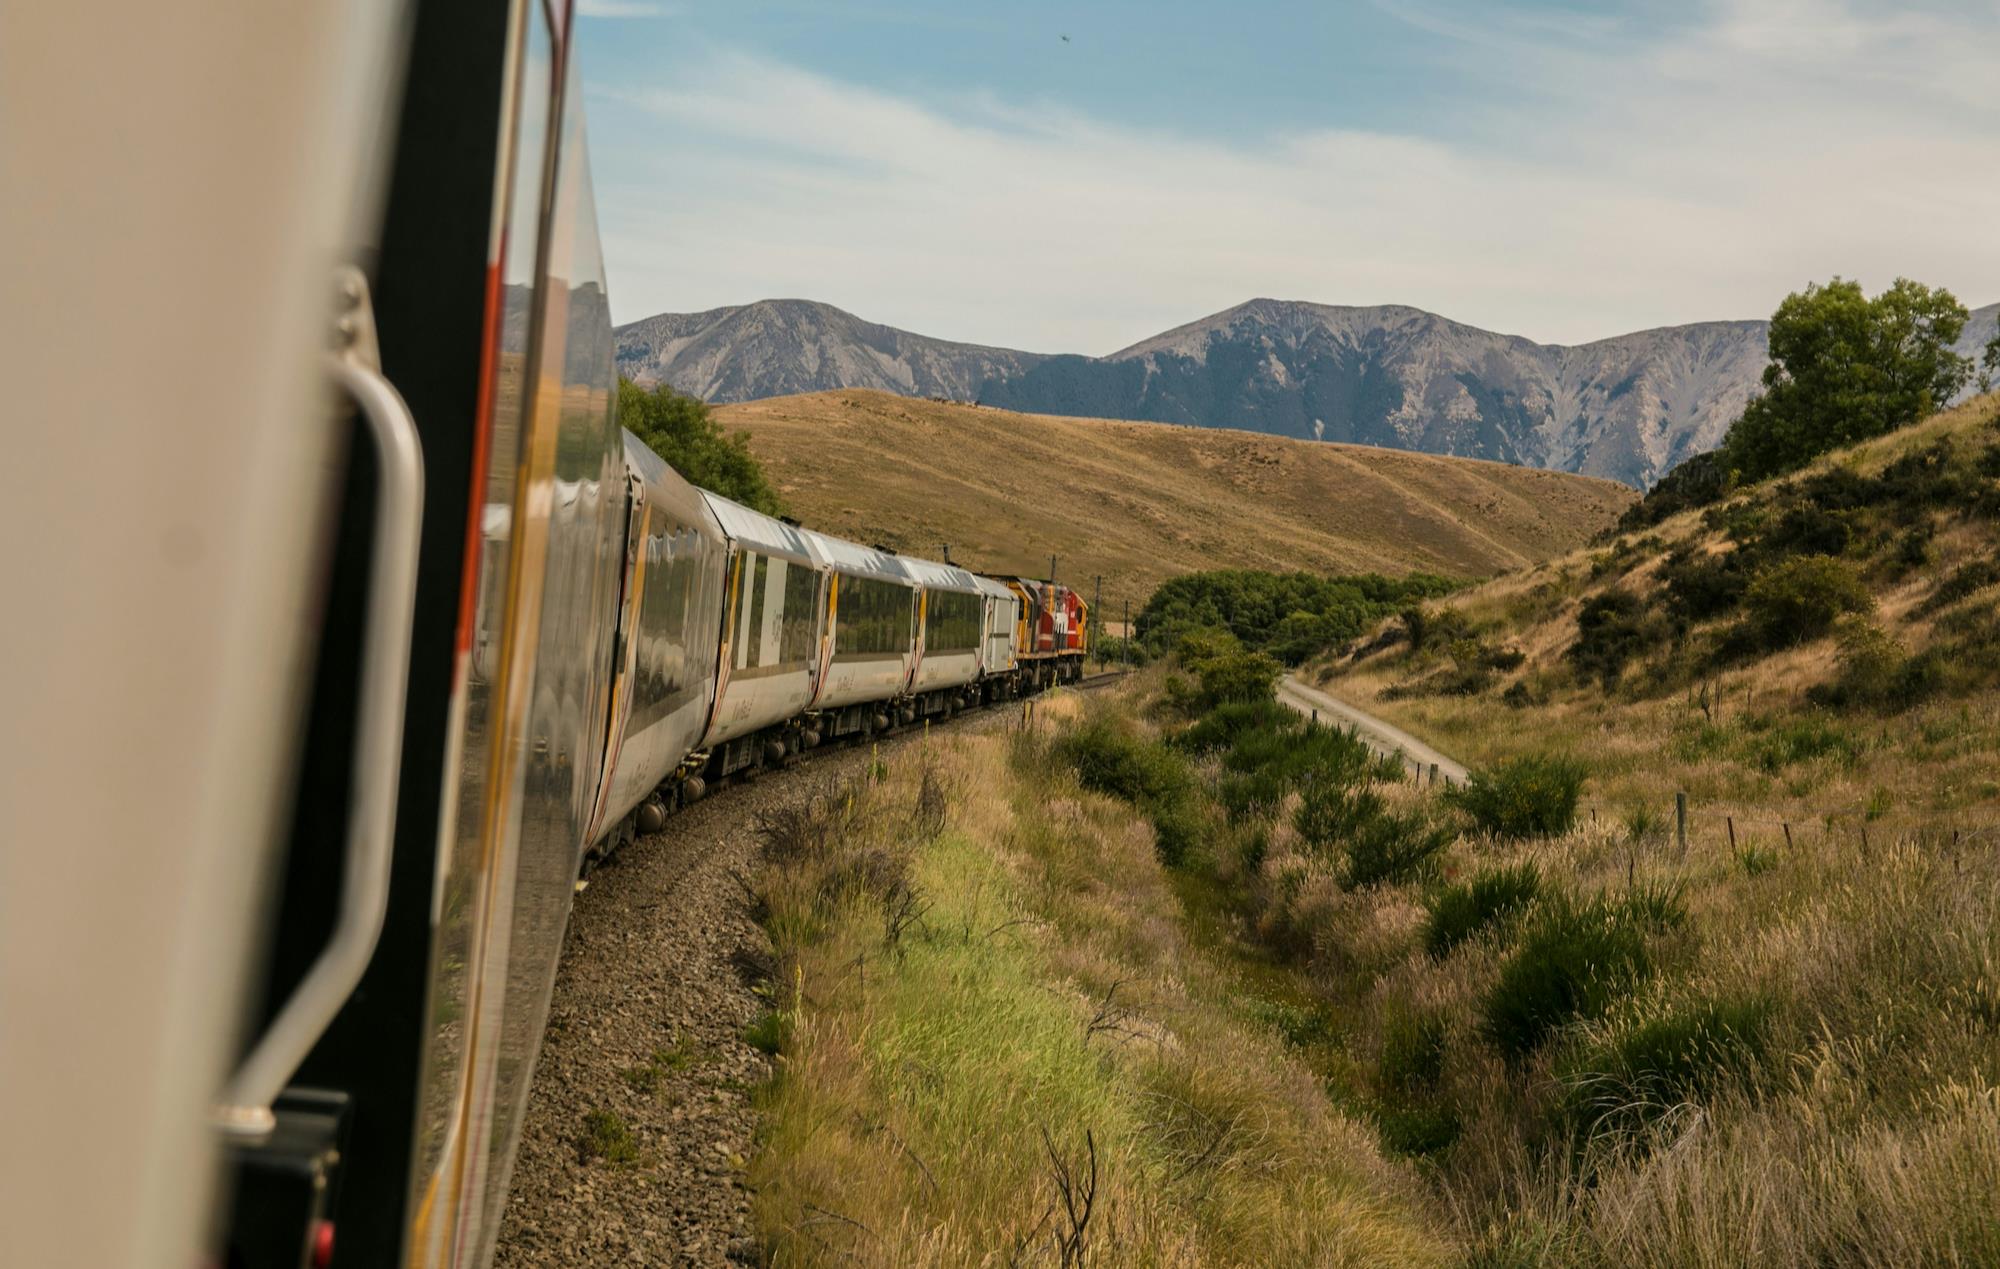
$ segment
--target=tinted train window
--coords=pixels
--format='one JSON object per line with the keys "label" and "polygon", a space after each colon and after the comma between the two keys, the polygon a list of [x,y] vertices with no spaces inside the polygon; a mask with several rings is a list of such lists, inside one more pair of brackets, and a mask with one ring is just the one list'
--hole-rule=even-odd
{"label": "tinted train window", "polygon": [[947,591],[932,591],[926,596],[925,643],[927,653],[936,654],[977,650],[980,641],[982,620],[981,596]]}
{"label": "tinted train window", "polygon": [[783,604],[780,638],[779,661],[786,664],[811,660],[815,653],[815,643],[819,576],[810,566],[795,561],[785,564]]}
{"label": "tinted train window", "polygon": [[843,575],[840,579],[836,605],[836,654],[881,655],[899,655],[909,650],[912,641],[914,592],[909,588],[884,580]]}

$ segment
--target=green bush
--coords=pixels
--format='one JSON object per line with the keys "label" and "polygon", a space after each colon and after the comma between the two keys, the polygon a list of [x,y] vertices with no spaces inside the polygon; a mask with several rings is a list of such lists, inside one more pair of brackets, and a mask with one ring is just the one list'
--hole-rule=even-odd
{"label": "green bush", "polygon": [[1749,582],[1746,552],[1740,549],[1718,554],[1685,545],[1675,550],[1662,565],[1659,575],[1664,586],[1665,606],[1673,616],[1684,622],[1700,622],[1722,615],[1738,605]]}
{"label": "green bush", "polygon": [[1179,746],[1193,753],[1206,754],[1229,750],[1248,734],[1259,732],[1286,732],[1298,729],[1300,719],[1295,711],[1273,699],[1225,703],[1207,712],[1176,739]]}
{"label": "green bush", "polygon": [[1693,456],[1673,468],[1640,499],[1622,514],[1616,527],[1619,532],[1627,532],[1655,525],[1680,512],[1713,504],[1727,495],[1731,487],[1730,474],[1719,454],[1706,453]]}
{"label": "green bush", "polygon": [[1469,621],[1458,610],[1449,608],[1427,608],[1421,605],[1412,605],[1403,609],[1399,615],[1409,647],[1420,652],[1446,647],[1468,637],[1470,633]]}
{"label": "green bush", "polygon": [[1222,757],[1224,776],[1219,792],[1224,805],[1239,816],[1253,808],[1272,811],[1289,791],[1314,787],[1343,787],[1366,778],[1372,759],[1368,748],[1353,736],[1329,727],[1310,727],[1295,715],[1282,726],[1245,731]]}
{"label": "green bush", "polygon": [[1284,668],[1271,656],[1246,649],[1231,633],[1222,630],[1206,629],[1190,632],[1182,638],[1175,652],[1182,666],[1194,675],[1199,687],[1187,704],[1197,714],[1227,703],[1258,703],[1273,699],[1276,684]]}
{"label": "green bush", "polygon": [[1434,891],[1426,900],[1427,917],[1423,929],[1423,942],[1430,956],[1441,957],[1485,928],[1525,911],[1541,891],[1541,874],[1533,860],[1516,864],[1485,869],[1468,882],[1451,884]]}
{"label": "green bush", "polygon": [[[1871,622],[1853,618],[1840,626],[1838,671],[1832,680],[1813,686],[1807,693],[1811,703],[1833,709],[1868,707],[1888,713],[1910,709],[1940,692],[1946,686],[1950,661],[1955,654],[1962,666],[1976,661],[1969,647],[1933,648],[1909,657],[1895,640]],[[1949,617],[1938,623],[1943,630]]]}
{"label": "green bush", "polygon": [[1401,884],[1423,878],[1433,871],[1437,854],[1449,845],[1455,835],[1451,827],[1434,823],[1421,810],[1403,813],[1382,813],[1361,822],[1346,838],[1344,884],[1349,889]]}
{"label": "green bush", "polygon": [[1579,760],[1563,755],[1527,755],[1503,762],[1490,770],[1474,772],[1468,784],[1449,793],[1450,800],[1465,811],[1481,831],[1496,837],[1510,839],[1560,835],[1572,829],[1587,768]]}
{"label": "green bush", "polygon": [[1204,628],[1228,630],[1247,648],[1268,652],[1291,665],[1357,637],[1369,626],[1411,601],[1445,594],[1457,584],[1425,573],[1396,578],[1373,574],[1326,577],[1303,572],[1277,573],[1258,570],[1211,570],[1172,577],[1154,592],[1136,618],[1137,638],[1156,654],[1164,654],[1187,631]]}
{"label": "green bush", "polygon": [[1606,690],[1613,688],[1629,662],[1666,640],[1670,632],[1666,625],[1652,616],[1639,596],[1614,588],[1589,599],[1580,608],[1577,619],[1578,637],[1566,655],[1581,673],[1597,678]]}
{"label": "green bush", "polygon": [[1576,1020],[1601,1016],[1649,971],[1648,935],[1683,922],[1686,914],[1676,891],[1652,891],[1615,899],[1602,896],[1582,901],[1562,893],[1545,896],[1536,907],[1519,946],[1507,960],[1483,1003],[1483,1029],[1488,1039],[1509,1061],[1518,1061],[1540,1047],[1554,1031]]}
{"label": "green bush", "polygon": [[1745,617],[1762,648],[1781,649],[1828,634],[1841,616],[1872,612],[1873,600],[1859,575],[1849,564],[1824,556],[1793,557],[1759,572],[1747,588],[1744,598]]}
{"label": "green bush", "polygon": [[1324,849],[1335,847],[1346,841],[1365,824],[1385,813],[1387,807],[1381,797],[1369,789],[1349,786],[1331,781],[1313,783],[1305,789],[1294,816],[1294,826],[1302,839],[1312,846]]}
{"label": "green bush", "polygon": [[1623,1025],[1601,1040],[1570,1055],[1557,1066],[1563,1093],[1558,1113],[1576,1142],[1609,1134],[1638,1132],[1678,1105],[1707,1096],[1725,1082],[1747,1077],[1761,1059],[1772,1009],[1767,1000],[1709,1000],[1676,1006],[1662,1013]]}
{"label": "green bush", "polygon": [[1168,746],[1136,736],[1103,715],[1093,715],[1059,736],[1050,750],[1055,760],[1073,770],[1083,787],[1118,797],[1138,807],[1152,821],[1161,858],[1170,865],[1180,863],[1200,837],[1202,825],[1195,795],[1195,782],[1184,758]]}

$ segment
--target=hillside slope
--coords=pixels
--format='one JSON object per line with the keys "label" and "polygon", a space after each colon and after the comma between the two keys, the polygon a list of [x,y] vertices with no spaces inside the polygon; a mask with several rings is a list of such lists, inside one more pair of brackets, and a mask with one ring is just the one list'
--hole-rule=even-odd
{"label": "hillside slope", "polygon": [[[867,322],[830,305],[782,299],[688,315],[665,314],[623,326],[617,332],[619,370],[642,383],[664,382],[717,403],[853,387],[981,403],[1030,412],[1182,423],[1521,463],[1649,485],[1682,459],[1714,447],[1756,387],[1768,355],[1766,321],[1707,322],[1631,333],[1575,346],[1548,345],[1485,330],[1406,306],[1345,306],[1257,299],[1155,336],[1108,356],[1046,355],[938,340]],[[2000,304],[1976,310],[1958,349],[1975,354],[1993,334]]]}
{"label": "hillside slope", "polygon": [[1355,446],[1314,444],[1224,430],[1020,414],[994,409],[907,399],[880,392],[842,391],[738,404],[717,411],[722,426],[743,431],[793,513],[807,523],[853,538],[926,553],[949,543],[955,559],[987,569],[1044,575],[1053,551],[1059,577],[1082,584],[1101,573],[1108,607],[1130,600],[1135,611],[1164,577],[1203,568],[1236,567],[1337,572],[1421,570],[1480,577],[1567,551],[1612,522],[1634,495],[1611,482],[1531,469]]}

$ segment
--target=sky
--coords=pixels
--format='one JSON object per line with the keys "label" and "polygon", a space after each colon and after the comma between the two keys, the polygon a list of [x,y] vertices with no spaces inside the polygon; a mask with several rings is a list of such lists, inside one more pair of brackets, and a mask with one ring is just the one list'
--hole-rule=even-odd
{"label": "sky", "polygon": [[870,320],[945,338],[1046,352],[1106,353],[1257,296],[1345,304],[1402,303],[1541,342],[1574,343],[1677,322],[1766,317],[1788,291],[1841,274],[1877,291],[1899,275],[1948,288],[1973,307],[2000,300],[2000,2],[1873,4],[1835,0],[1700,0],[1572,5],[1461,0],[1132,0],[917,3],[901,0],[579,0],[576,64],[586,95],[592,162],[615,320],[790,297],[828,301]]}

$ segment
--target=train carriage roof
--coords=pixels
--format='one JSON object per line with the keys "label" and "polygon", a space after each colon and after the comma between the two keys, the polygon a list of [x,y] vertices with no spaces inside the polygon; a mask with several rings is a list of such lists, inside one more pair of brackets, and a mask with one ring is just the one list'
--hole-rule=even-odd
{"label": "train carriage roof", "polygon": [[973,594],[982,593],[977,578],[968,571],[957,566],[904,556],[900,560],[911,575],[928,589]]}
{"label": "train carriage roof", "polygon": [[993,598],[1004,600],[1016,598],[1015,592],[1002,582],[988,576],[974,574],[973,583],[979,592]]}
{"label": "train carriage roof", "polygon": [[729,538],[763,554],[785,556],[804,562],[819,563],[808,544],[805,530],[757,511],[713,492],[702,490],[701,494]]}
{"label": "train carriage roof", "polygon": [[807,529],[799,529],[799,533],[811,549],[814,557],[825,565],[845,574],[875,578],[911,588],[918,583],[901,558],[894,554]]}

